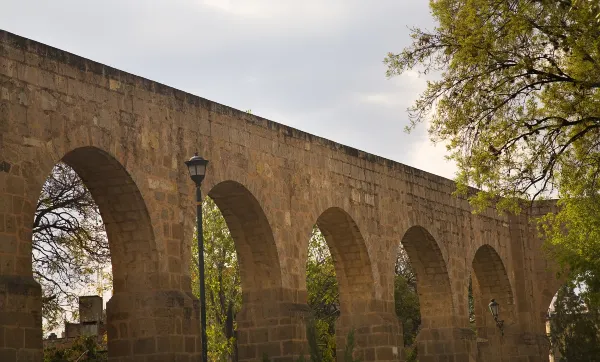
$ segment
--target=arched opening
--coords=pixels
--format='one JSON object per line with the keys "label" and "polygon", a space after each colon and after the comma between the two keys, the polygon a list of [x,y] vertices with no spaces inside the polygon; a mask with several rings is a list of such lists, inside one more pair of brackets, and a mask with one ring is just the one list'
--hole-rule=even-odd
{"label": "arched opening", "polygon": [[[396,263],[396,275],[400,275],[404,267],[404,274],[414,274],[417,297],[415,301],[408,284],[405,288],[405,304],[396,306],[397,313],[403,323],[404,333],[409,335],[404,338],[406,344],[414,342],[413,346],[405,345],[408,349],[406,353],[414,359],[418,353],[419,358],[428,358],[428,356],[452,356],[456,350],[452,347],[453,333],[453,303],[451,287],[447,267],[441,250],[438,244],[431,234],[425,228],[418,226],[413,226],[406,231],[400,243],[399,256],[406,255],[402,266]],[[407,324],[407,317],[399,314],[405,306],[412,312],[411,324]],[[409,307],[409,302],[417,305],[419,312],[414,311],[415,306]],[[397,276],[396,283],[400,280]],[[395,285],[396,290],[400,285]]]}
{"label": "arched opening", "polygon": [[499,305],[499,319],[504,321],[505,326],[509,324],[514,320],[514,305],[512,289],[503,263],[500,257],[491,245],[484,245],[479,248],[475,254],[472,264],[473,271],[472,276],[472,283],[474,306],[475,327],[479,338],[487,339],[501,334],[489,310],[488,305],[493,298]]}
{"label": "arched opening", "polygon": [[53,168],[43,186],[37,203],[32,228],[32,267],[34,278],[42,286],[42,311],[44,343],[44,354],[50,359],[57,354],[63,353],[64,348],[56,348],[61,342],[82,334],[85,324],[96,322],[98,326],[90,332],[95,338],[89,340],[97,344],[101,354],[106,348],[103,342],[106,331],[103,301],[109,300],[112,290],[112,277],[109,248],[104,225],[97,206],[89,191],[75,171],[63,162],[59,162]]}
{"label": "arched opening", "polygon": [[437,242],[427,230],[419,226],[413,226],[406,231],[401,242],[416,276],[417,292],[420,306],[421,320],[420,329],[429,329],[450,327],[452,323],[453,306],[452,295],[449,277],[445,261]]}
{"label": "arched opening", "polygon": [[397,250],[394,273],[394,288],[395,312],[401,323],[403,332],[403,342],[406,347],[413,346],[421,324],[421,316],[416,274],[414,270],[407,253],[402,244],[399,244]]}
{"label": "arched opening", "polygon": [[368,311],[368,305],[373,296],[373,289],[374,283],[371,264],[362,234],[353,219],[342,209],[335,207],[328,209],[319,216],[316,224],[325,238],[333,259],[340,292],[340,314],[361,313]]}
{"label": "arched opening", "polygon": [[[157,254],[153,231],[147,209],[140,192],[131,177],[122,165],[108,153],[93,147],[81,147],[68,152],[52,171],[51,178],[58,172],[63,172],[62,178],[54,179],[52,184],[46,183],[44,187],[62,187],[61,191],[43,189],[35,214],[34,229],[38,237],[52,228],[63,232],[45,235],[54,242],[33,250],[33,264],[40,263],[50,272],[46,277],[52,278],[52,269],[59,267],[47,258],[50,248],[63,256],[62,261],[68,263],[61,268],[86,268],[85,264],[76,259],[86,258],[86,252],[105,253],[105,262],[109,259],[108,250],[104,250],[108,244],[112,269],[112,295],[152,290],[156,288],[158,268]],[[89,322],[96,322],[95,333],[108,332],[108,354],[134,355],[133,347],[119,349],[110,347],[131,339],[132,325],[135,321],[125,310],[107,307],[105,325],[103,319],[102,303],[88,298],[78,304],[80,308],[89,305],[86,315],[80,309],[81,329],[77,325],[65,326],[71,328],[70,333],[84,335],[90,332]],[[72,205],[59,204],[69,199],[79,206],[79,211],[73,211]],[[86,212],[86,207],[99,210],[100,216]],[[43,239],[32,240],[34,245],[42,243]],[[47,197],[49,191],[54,192],[52,201]],[[71,272],[90,272],[85,270],[71,270]],[[99,235],[83,235],[94,231]],[[146,330],[153,329],[147,325]],[[106,237],[102,237],[105,229]],[[68,185],[67,180],[74,184]],[[67,247],[66,243],[74,244]],[[97,205],[87,205],[93,202]]]}
{"label": "arched opening", "polygon": [[317,219],[316,226],[321,233],[331,254],[339,293],[339,317],[336,323],[335,333],[336,345],[336,354],[342,357],[344,350],[347,336],[353,328],[358,328],[366,322],[365,314],[369,312],[370,305],[374,295],[374,279],[370,260],[363,237],[357,225],[348,213],[340,208],[333,207],[324,211]]}
{"label": "arched opening", "polygon": [[137,186],[123,166],[115,159],[105,152],[93,147],[82,147],[67,153],[61,160],[68,165],[78,174],[96,202],[106,229],[111,256],[113,277],[113,293],[146,290],[153,287],[156,282],[158,267],[157,253],[153,230],[146,205]]}
{"label": "arched opening", "polygon": [[335,264],[324,236],[320,229],[315,224],[309,241],[306,268],[306,285],[308,296],[307,300],[310,312],[307,322],[307,337],[311,355],[322,362],[332,362],[336,360],[336,323],[340,313],[339,289],[335,269]]}
{"label": "arched opening", "polygon": [[281,271],[279,259],[273,233],[268,221],[258,201],[243,185],[234,181],[224,181],[214,186],[208,194],[222,213],[233,239],[238,256],[243,297],[243,303],[250,303],[264,299],[265,294],[275,290],[281,286]]}
{"label": "arched opening", "polygon": [[[269,332],[269,327],[279,324],[280,317],[277,309],[281,300],[281,275],[280,262],[271,227],[258,201],[247,188],[237,182],[228,180],[218,183],[209,192],[203,203],[203,217],[205,272],[207,307],[207,331],[212,333],[209,337],[209,360],[252,360],[258,354],[266,353],[273,357],[278,357],[277,348],[272,347],[279,343],[279,337]],[[198,264],[197,248],[193,248],[191,265],[192,287],[197,296]]]}

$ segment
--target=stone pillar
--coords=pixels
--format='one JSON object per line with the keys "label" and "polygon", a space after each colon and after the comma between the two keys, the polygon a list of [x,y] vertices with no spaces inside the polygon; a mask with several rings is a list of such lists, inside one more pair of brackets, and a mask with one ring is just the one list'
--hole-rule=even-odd
{"label": "stone pillar", "polygon": [[41,286],[31,277],[4,275],[0,277],[0,361],[43,361],[42,333],[41,298]]}
{"label": "stone pillar", "polygon": [[336,324],[336,350],[337,360],[343,362],[348,337],[351,331],[354,331],[354,357],[364,362],[377,361],[400,361],[402,353],[403,342],[401,326],[397,317],[391,313],[383,312],[368,312],[359,314],[353,313],[342,314],[339,318]]}
{"label": "stone pillar", "polygon": [[237,343],[240,362],[251,361],[261,361],[264,355],[268,356],[271,362],[295,362],[299,356],[303,355],[309,359],[309,352],[306,340],[306,319],[310,311],[306,304],[293,302],[291,291],[276,289],[244,294],[242,309],[236,316],[237,328]]}
{"label": "stone pillar", "polygon": [[418,350],[418,358],[420,362],[440,362],[445,361],[466,362],[474,360],[475,350],[475,333],[471,330],[467,328],[447,327],[440,327],[436,328],[424,328],[419,331],[416,342]]}
{"label": "stone pillar", "polygon": [[109,360],[113,362],[155,361],[195,361],[201,359],[201,346],[199,308],[199,301],[190,294],[175,290],[161,290],[144,292],[123,292],[115,294],[107,304],[107,323]]}
{"label": "stone pillar", "polygon": [[546,336],[542,334],[526,333],[518,333],[510,334],[504,338],[502,345],[502,362],[517,362],[525,360],[529,362],[547,362],[549,357],[549,342]]}
{"label": "stone pillar", "polygon": [[416,338],[416,345],[418,352],[418,360],[421,362],[443,362],[447,361],[460,362],[465,362],[474,361],[476,357],[476,334],[472,329],[460,327],[460,322],[465,316],[453,316],[442,313],[437,316],[426,317],[422,319],[419,332]]}

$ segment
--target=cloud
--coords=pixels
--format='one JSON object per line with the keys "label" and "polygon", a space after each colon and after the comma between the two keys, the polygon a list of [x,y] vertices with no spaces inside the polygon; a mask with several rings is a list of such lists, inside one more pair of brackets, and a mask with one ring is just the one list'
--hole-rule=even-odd
{"label": "cloud", "polygon": [[344,15],[348,12],[348,2],[337,0],[322,1],[320,0],[306,0],[302,1],[290,0],[268,1],[270,0],[204,0],[197,2],[207,7],[216,9],[240,17],[261,19],[266,20],[295,18],[304,21],[325,21],[334,19]]}
{"label": "cloud", "polygon": [[425,171],[451,179],[456,175],[457,169],[455,162],[450,160],[446,160],[445,157],[448,153],[446,149],[446,144],[444,143],[433,144],[427,137],[425,137],[415,144],[411,150],[409,156],[410,161],[413,166]]}

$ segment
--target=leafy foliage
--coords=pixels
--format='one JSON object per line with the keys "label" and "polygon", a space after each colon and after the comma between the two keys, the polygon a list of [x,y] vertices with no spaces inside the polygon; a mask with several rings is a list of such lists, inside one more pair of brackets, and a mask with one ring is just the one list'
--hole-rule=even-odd
{"label": "leafy foliage", "polygon": [[319,361],[335,361],[335,352],[336,348],[335,335],[335,322],[340,313],[339,308],[339,293],[335,270],[334,263],[325,239],[319,229],[315,226],[309,242],[306,279],[308,296],[308,304],[314,319],[312,328],[308,328],[308,333],[316,333],[316,337],[314,342],[318,347],[318,353]]}
{"label": "leafy foliage", "polygon": [[412,345],[418,332],[421,321],[418,296],[413,285],[410,285],[402,275],[397,275],[395,278],[395,302],[396,314],[400,320],[403,326],[404,336],[404,345],[408,346]]}
{"label": "leafy foliage", "polygon": [[395,311],[403,326],[404,338],[404,345],[409,346],[413,344],[418,333],[421,322],[420,305],[417,292],[417,282],[415,274],[407,254],[402,245],[398,246],[395,267],[394,291],[395,303]]}
{"label": "leafy foliage", "polygon": [[570,282],[563,286],[557,294],[557,298],[554,305],[554,311],[551,315],[550,322],[550,337],[551,345],[559,352],[561,357],[556,361],[584,361],[595,362],[600,361],[600,310],[596,307],[591,307],[587,298],[588,294],[583,286],[574,282]]}
{"label": "leafy foliage", "polygon": [[468,186],[475,186],[481,189],[468,197],[478,211],[493,203],[502,211],[519,212],[524,205],[521,201],[560,196],[559,212],[543,219],[542,229],[562,265],[568,265],[571,276],[578,276],[596,290],[600,274],[599,262],[600,243],[595,235],[600,217],[597,212],[600,187],[600,51],[600,5],[599,1],[571,0],[432,0],[430,4],[437,26],[434,30],[412,29],[413,43],[398,54],[390,53],[385,60],[389,77],[415,68],[422,73],[441,72],[439,79],[429,82],[426,90],[409,110],[411,129],[421,122],[430,121],[429,133],[434,141],[445,141],[458,170],[458,193],[469,194]]}
{"label": "leafy foliage", "polygon": [[75,361],[99,362],[108,361],[108,357],[105,348],[98,342],[97,337],[92,336],[88,337],[83,336],[76,339],[69,348],[58,348],[52,347],[44,350],[44,362],[77,362]]}
{"label": "leafy foliage", "polygon": [[418,350],[417,345],[413,345],[413,346],[405,348],[406,357],[405,362],[418,362]]}
{"label": "leafy foliage", "polygon": [[473,276],[469,275],[468,286],[468,295],[467,300],[468,308],[469,326],[474,333],[476,337],[478,333],[478,329],[476,324],[475,309],[475,302],[473,294],[473,284],[472,277]]}
{"label": "leafy foliage", "polygon": [[354,359],[353,354],[353,353],[355,346],[354,336],[355,332],[354,330],[351,330],[348,335],[346,339],[345,349],[344,350],[344,361],[347,362],[361,362],[358,360]]}
{"label": "leafy foliage", "polygon": [[559,200],[561,211],[556,214],[551,214],[544,217],[541,224],[546,238],[550,246],[547,250],[564,268],[571,278],[586,285],[586,295],[592,305],[600,307],[600,196],[595,194],[590,196],[575,199]]}
{"label": "leafy foliage", "polygon": [[475,310],[473,292],[473,287],[472,278],[473,277],[469,276],[468,285],[468,308],[469,322],[472,324],[476,323],[475,322]]}
{"label": "leafy foliage", "polygon": [[[231,355],[236,361],[235,324],[235,316],[241,307],[241,285],[237,255],[234,242],[222,214],[212,199],[206,198],[202,205],[203,219],[206,301],[208,349],[208,358],[212,361],[228,361]],[[194,294],[199,296],[198,262],[198,247],[196,238],[192,248],[192,261],[191,265],[192,287]]]}
{"label": "leafy foliage", "polygon": [[64,320],[65,312],[75,310],[81,290],[95,284],[97,293],[101,295],[113,285],[110,270],[110,254],[104,226],[99,210],[90,193],[74,170],[63,163],[57,163],[43,186],[37,205],[33,223],[32,246],[33,276],[41,284],[43,293],[43,315],[46,329],[54,329]]}

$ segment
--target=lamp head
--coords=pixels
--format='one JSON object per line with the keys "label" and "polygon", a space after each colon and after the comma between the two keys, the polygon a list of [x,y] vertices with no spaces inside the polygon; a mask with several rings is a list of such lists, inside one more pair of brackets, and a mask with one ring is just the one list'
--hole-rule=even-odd
{"label": "lamp head", "polygon": [[197,186],[201,186],[200,185],[206,174],[206,167],[209,161],[198,155],[197,151],[194,156],[184,163],[187,165],[188,169],[191,179],[195,182]]}
{"label": "lamp head", "polygon": [[491,299],[491,301],[488,306],[491,313],[495,320],[496,318],[497,320],[499,313],[499,304],[494,300],[496,299]]}

